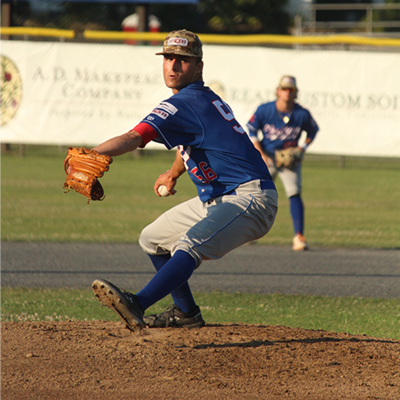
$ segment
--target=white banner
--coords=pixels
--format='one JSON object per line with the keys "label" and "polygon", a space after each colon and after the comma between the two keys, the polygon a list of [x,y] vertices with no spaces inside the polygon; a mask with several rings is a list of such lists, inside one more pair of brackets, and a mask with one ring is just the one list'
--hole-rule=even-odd
{"label": "white banner", "polygon": [[[162,74],[162,57],[153,55],[160,47],[100,44],[40,43],[12,41],[1,41],[2,64],[1,141],[7,143],[78,145],[92,146],[131,129],[161,101],[171,96],[171,91],[164,84]],[[299,103],[310,110],[320,127],[320,132],[308,152],[326,154],[400,157],[400,55],[395,53],[365,52],[284,50],[257,47],[204,45],[204,82],[218,92],[232,108],[237,119],[244,127],[259,104],[274,99],[277,83],[282,75],[291,74],[297,78],[299,89]]]}

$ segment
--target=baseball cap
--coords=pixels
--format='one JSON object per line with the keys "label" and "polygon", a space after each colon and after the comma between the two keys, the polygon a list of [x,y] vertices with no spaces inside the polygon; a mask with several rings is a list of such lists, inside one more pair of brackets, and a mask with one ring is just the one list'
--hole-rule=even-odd
{"label": "baseball cap", "polygon": [[292,76],[285,75],[280,79],[279,86],[280,89],[293,89],[297,91],[298,89],[296,83],[296,79]]}
{"label": "baseball cap", "polygon": [[174,54],[178,55],[202,58],[203,54],[202,49],[202,43],[197,35],[192,32],[191,32],[184,29],[180,30],[176,30],[169,33],[166,37],[163,44],[163,51],[155,54],[158,55]]}

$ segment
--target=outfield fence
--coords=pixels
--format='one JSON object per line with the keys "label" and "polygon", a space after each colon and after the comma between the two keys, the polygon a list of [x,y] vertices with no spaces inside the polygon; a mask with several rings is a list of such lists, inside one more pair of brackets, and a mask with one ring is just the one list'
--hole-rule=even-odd
{"label": "outfield fence", "polygon": [[[22,156],[51,147],[63,149],[68,145],[92,145],[130,129],[138,122],[161,100],[171,95],[163,86],[158,57],[152,57],[162,44],[167,32],[131,32],[81,31],[17,27],[4,28],[0,30],[2,42],[2,70],[14,67],[13,74],[2,73],[1,134],[2,152]],[[205,81],[233,108],[237,120],[244,126],[259,103],[273,100],[280,75],[288,73],[297,76],[300,88],[299,102],[310,110],[322,129],[309,152],[313,155],[337,159],[337,165],[344,166],[350,157],[369,157],[395,159],[400,157],[400,76],[397,69],[400,64],[400,39],[349,35],[321,35],[301,36],[279,35],[199,35],[205,46]],[[123,88],[120,82],[105,82],[109,73],[116,79],[124,74],[131,80]],[[11,76],[20,76],[19,82],[12,81]]]}
{"label": "outfield fence", "polygon": [[[257,46],[292,49],[338,50],[361,51],[383,51],[400,52],[400,39],[389,37],[373,37],[364,35],[334,34],[319,34],[295,36],[291,35],[272,35],[266,34],[240,35],[198,34],[204,44]],[[55,41],[77,43],[96,43],[142,45],[160,46],[168,32],[130,32],[85,30],[81,31],[26,27],[2,27],[0,31],[2,40]]]}

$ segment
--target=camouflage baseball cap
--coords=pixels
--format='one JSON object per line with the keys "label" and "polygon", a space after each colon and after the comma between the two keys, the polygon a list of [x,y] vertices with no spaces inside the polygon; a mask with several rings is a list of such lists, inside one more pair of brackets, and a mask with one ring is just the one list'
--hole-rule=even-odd
{"label": "camouflage baseball cap", "polygon": [[286,75],[282,77],[279,83],[279,88],[282,89],[293,89],[297,91],[298,89],[296,83],[296,79],[292,76],[288,76]]}
{"label": "camouflage baseball cap", "polygon": [[156,55],[160,55],[173,54],[185,56],[196,57],[202,58],[203,54],[202,49],[202,43],[197,35],[192,32],[183,29],[170,32],[166,37],[163,44],[163,51],[159,53],[156,53]]}

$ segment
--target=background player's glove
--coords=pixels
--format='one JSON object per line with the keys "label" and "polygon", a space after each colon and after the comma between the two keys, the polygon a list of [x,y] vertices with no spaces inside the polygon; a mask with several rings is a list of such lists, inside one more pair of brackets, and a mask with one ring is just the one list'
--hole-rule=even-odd
{"label": "background player's glove", "polygon": [[113,160],[110,156],[102,154],[94,150],[82,147],[70,147],[68,151],[67,156],[64,162],[64,167],[67,177],[64,185],[64,189],[68,189],[66,193],[72,188],[75,191],[81,194],[89,199],[88,204],[90,200],[102,200],[105,198],[103,188],[97,178],[102,177],[109,167]]}
{"label": "background player's glove", "polygon": [[294,148],[288,148],[281,150],[277,150],[275,153],[275,164],[277,168],[284,168],[293,169],[303,158],[304,152],[302,148],[298,147]]}

